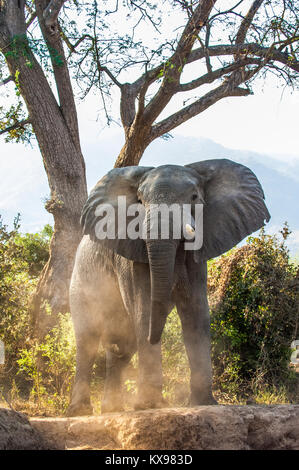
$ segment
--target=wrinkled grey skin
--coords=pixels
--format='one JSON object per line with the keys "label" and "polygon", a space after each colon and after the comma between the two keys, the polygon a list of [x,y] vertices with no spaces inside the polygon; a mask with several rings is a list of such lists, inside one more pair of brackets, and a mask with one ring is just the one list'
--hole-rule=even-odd
{"label": "wrinkled grey skin", "polygon": [[[206,405],[216,403],[212,394],[212,378],[210,348],[210,323],[207,296],[207,260],[228,250],[245,237],[260,228],[270,217],[264,202],[264,194],[256,177],[248,168],[225,159],[200,162],[185,166],[166,165],[157,168],[129,167],[112,170],[98,183],[89,196],[82,213],[83,238],[78,248],[70,288],[70,302],[77,343],[77,368],[71,403],[67,414],[73,416],[91,413],[90,392],[90,377],[100,340],[106,350],[106,377],[102,413],[122,410],[121,379],[122,371],[137,349],[139,368],[138,393],[135,409],[162,407],[161,336],[167,317],[175,304],[181,320],[184,340],[191,371],[191,405]],[[204,203],[203,234],[203,247],[197,251],[184,251],[184,240],[98,240],[95,236],[96,208],[99,204],[108,202],[115,206],[118,195],[126,195],[129,203],[142,202],[147,212],[150,203],[187,204]]]}

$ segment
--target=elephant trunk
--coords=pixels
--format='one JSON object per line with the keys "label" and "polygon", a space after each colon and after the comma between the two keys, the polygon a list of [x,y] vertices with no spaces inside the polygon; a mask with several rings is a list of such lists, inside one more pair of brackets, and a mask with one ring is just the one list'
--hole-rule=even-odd
{"label": "elephant trunk", "polygon": [[178,244],[176,240],[156,240],[147,242],[147,249],[149,260],[151,283],[151,305],[150,312],[149,335],[149,341],[151,344],[155,344],[159,342],[164,328],[169,311],[169,305],[173,282],[176,252]]}

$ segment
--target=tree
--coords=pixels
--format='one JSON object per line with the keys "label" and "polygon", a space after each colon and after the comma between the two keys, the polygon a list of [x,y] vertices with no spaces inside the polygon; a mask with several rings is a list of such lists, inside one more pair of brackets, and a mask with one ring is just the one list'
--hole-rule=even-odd
{"label": "tree", "polygon": [[[51,196],[45,207],[54,215],[55,229],[51,244],[49,260],[40,279],[34,310],[37,314],[44,299],[48,301],[54,314],[68,310],[68,287],[75,251],[81,235],[79,221],[81,210],[87,194],[84,162],[80,146],[75,100],[70,74],[75,78],[83,99],[92,89],[100,93],[107,119],[112,120],[106,101],[113,87],[120,91],[120,114],[125,136],[125,143],[114,166],[137,165],[147,146],[156,138],[166,136],[175,128],[226,97],[246,96],[252,93],[252,80],[264,74],[275,73],[289,85],[295,86],[299,71],[298,50],[298,8],[294,0],[259,0],[245,1],[231,2],[228,10],[217,10],[218,0],[169,0],[163,3],[144,0],[108,1],[88,0],[77,1],[53,0],[0,0],[0,46],[3,58],[0,64],[2,83],[5,87],[15,85],[17,102],[7,109],[1,108],[0,133],[18,141],[26,141],[34,131],[41,151],[50,186]],[[160,117],[174,97],[186,94],[187,98],[179,110],[165,118]],[[147,23],[151,25],[157,38],[147,45],[138,29]],[[169,13],[178,18],[172,37],[165,38],[162,33],[167,23]],[[205,86],[211,87],[199,97],[189,96]],[[193,76],[184,83],[190,65]],[[124,19],[127,30],[118,32]],[[137,73],[136,78],[128,80],[129,74]],[[24,102],[28,115],[24,111]]]}
{"label": "tree", "polygon": [[[156,49],[126,36],[116,44],[112,42],[107,47],[108,33],[105,29],[106,41],[102,42],[103,32],[103,24],[99,18],[105,13],[99,10],[97,2],[91,2],[93,6],[88,13],[89,20],[82,36],[75,36],[76,41],[73,45],[68,41],[71,55],[76,55],[74,62],[78,79],[85,84],[85,94],[95,87],[109,91],[112,84],[120,90],[120,114],[125,136],[125,143],[116,161],[115,166],[137,165],[148,145],[157,138],[165,136],[176,127],[204,111],[226,97],[247,96],[253,93],[252,82],[258,77],[265,76],[272,72],[281,78],[286,84],[295,86],[298,81],[299,62],[298,57],[299,33],[298,16],[299,8],[293,0],[262,0],[230,2],[229,8],[225,10],[217,10],[217,0],[200,0],[196,1],[174,0],[169,2],[176,15],[178,7],[184,11],[185,25],[182,32],[162,43]],[[167,111],[167,106],[173,98],[193,90],[200,91],[204,85],[212,85],[199,97],[189,97],[175,113],[159,120],[162,113]],[[150,16],[154,6],[144,1],[139,6],[139,13],[157,29],[159,24],[159,16]],[[132,81],[122,81],[121,77],[138,71],[142,65],[143,73]],[[184,72],[193,64],[191,81],[184,82]],[[116,6],[120,15],[124,13],[117,1]],[[111,26],[111,36],[115,32]]]}
{"label": "tree", "polygon": [[[32,127],[39,145],[48,179],[51,195],[46,205],[47,210],[53,214],[55,226],[50,249],[50,258],[42,273],[35,298],[34,311],[37,316],[43,299],[47,299],[54,314],[68,309],[68,284],[73,264],[74,253],[80,238],[80,227],[79,222],[81,210],[87,195],[84,161],[80,146],[76,108],[67,64],[57,22],[58,13],[63,2],[42,0],[34,2],[21,0],[0,0],[0,46],[4,63],[2,62],[2,76],[5,65],[9,74],[3,79],[2,84],[14,83],[17,89],[18,105],[12,106],[2,119],[2,132],[8,132],[10,137],[15,137],[20,140],[25,139]],[[30,33],[30,28],[34,21],[37,21],[44,47],[48,51],[58,95],[57,100],[47,75],[48,62],[44,59],[44,71],[38,58],[38,45]],[[29,114],[19,121],[23,113],[21,97],[24,101]],[[44,331],[46,326],[39,325],[40,331]]]}

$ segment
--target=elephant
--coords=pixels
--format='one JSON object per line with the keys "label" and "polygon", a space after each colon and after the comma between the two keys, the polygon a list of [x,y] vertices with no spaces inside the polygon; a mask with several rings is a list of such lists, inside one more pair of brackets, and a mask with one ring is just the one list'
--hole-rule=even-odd
{"label": "elephant", "polygon": [[[157,167],[132,166],[112,169],[99,181],[91,192],[83,208],[81,219],[83,235],[77,251],[70,286],[70,306],[77,346],[76,371],[70,404],[67,413],[71,416],[91,414],[90,388],[91,374],[100,342],[105,349],[106,375],[101,409],[102,413],[119,411],[123,409],[122,390],[122,372],[136,351],[138,355],[138,388],[134,409],[159,408],[165,406],[162,396],[162,378],[161,337],[167,317],[175,305],[181,322],[183,337],[190,368],[190,406],[216,404],[212,391],[212,375],[209,307],[207,297],[207,261],[229,250],[246,237],[260,228],[270,219],[262,187],[254,173],[245,166],[227,159],[212,159],[184,165],[164,165]],[[125,196],[127,205],[136,204],[144,209],[144,221],[149,220],[154,204],[176,204],[182,207],[191,207],[191,222],[185,226],[194,231],[194,212],[196,204],[202,207],[202,245],[197,249],[186,249],[184,236],[163,238],[159,236],[154,239],[149,235],[133,239],[118,234],[113,238],[97,237],[96,232],[97,224],[102,220],[97,208],[107,204],[114,209],[117,217],[119,196]],[[127,216],[125,223],[129,223],[133,216]],[[170,217],[169,224],[174,223]]]}

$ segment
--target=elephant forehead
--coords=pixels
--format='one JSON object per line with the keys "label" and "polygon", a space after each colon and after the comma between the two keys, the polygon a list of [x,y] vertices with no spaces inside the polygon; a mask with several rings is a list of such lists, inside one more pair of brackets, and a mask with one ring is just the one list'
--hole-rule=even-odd
{"label": "elephant forehead", "polygon": [[188,188],[195,188],[198,182],[193,175],[182,167],[168,166],[159,167],[150,172],[140,186],[139,189],[143,194],[154,194],[159,193],[165,195],[166,197],[172,195],[176,196],[180,193],[184,194]]}

